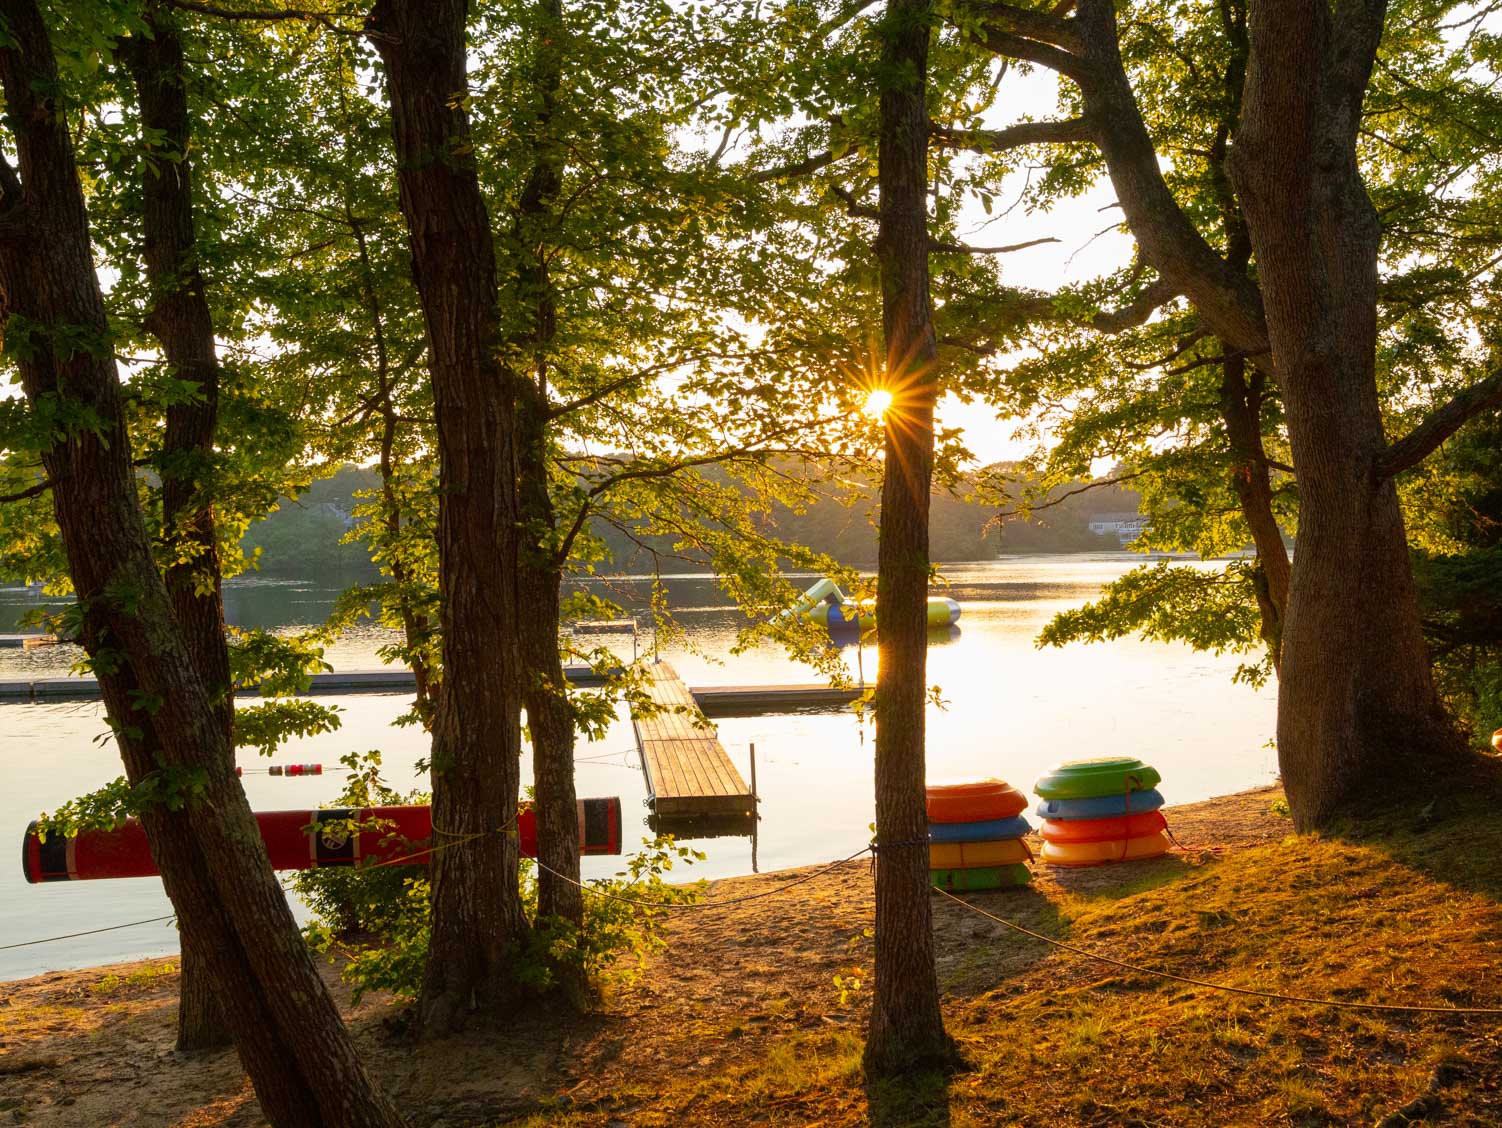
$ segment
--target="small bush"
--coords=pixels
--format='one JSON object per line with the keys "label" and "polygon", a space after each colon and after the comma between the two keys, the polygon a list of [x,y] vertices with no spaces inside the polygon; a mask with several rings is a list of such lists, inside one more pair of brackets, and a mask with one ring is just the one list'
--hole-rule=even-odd
{"label": "small bush", "polygon": [[[521,901],[533,924],[525,948],[516,954],[518,979],[540,993],[563,985],[581,1002],[641,977],[645,956],[664,947],[660,927],[671,906],[694,903],[699,888],[670,885],[663,877],[676,865],[703,859],[703,855],[664,836],[646,841],[613,878],[586,881],[582,927],[558,918],[538,918],[535,867],[524,858],[520,878]],[[415,999],[420,989],[430,940],[430,888],[424,868],[376,865],[350,868],[329,868],[300,872],[290,883],[318,917],[304,931],[317,951],[339,950],[349,958],[342,976],[354,986],[355,1001],[371,990],[386,990],[403,999]],[[377,752],[343,759],[352,770],[351,783],[331,806],[363,807],[425,802],[425,795],[399,795],[380,781]]]}

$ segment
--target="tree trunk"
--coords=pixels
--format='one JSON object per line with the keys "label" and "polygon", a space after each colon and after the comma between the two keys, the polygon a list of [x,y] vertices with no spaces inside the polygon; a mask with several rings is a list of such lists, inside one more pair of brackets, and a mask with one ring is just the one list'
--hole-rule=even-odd
{"label": "tree trunk", "polygon": [[1256,254],[1276,372],[1282,389],[1300,494],[1300,526],[1284,627],[1278,725],[1280,765],[1297,827],[1308,830],[1371,796],[1401,795],[1457,762],[1463,746],[1447,722],[1432,683],[1420,622],[1402,517],[1393,482],[1378,470],[1386,445],[1375,375],[1377,262],[1382,230],[1359,175],[1355,149],[1362,99],[1382,30],[1384,5],[1377,0],[1344,6],[1338,27],[1320,0],[1254,0],[1250,7],[1250,60],[1244,107],[1231,165]]}
{"label": "tree trunk", "polygon": [[268,860],[245,796],[231,769],[223,722],[193,661],[157,568],[140,510],[102,296],[94,270],[86,213],[65,118],[54,98],[59,82],[47,30],[34,0],[0,0],[0,18],[9,33],[0,51],[0,76],[20,164],[19,174],[0,158],[0,309],[7,330],[25,343],[14,349],[26,397],[37,413],[73,423],[58,428],[41,454],[82,615],[82,640],[91,658],[128,777],[186,801],[147,805],[141,818],[188,944],[205,956],[235,1043],[268,1119],[277,1126],[394,1126],[401,1123],[392,1106],[371,1084],[301,937]]}
{"label": "tree trunk", "polygon": [[880,519],[878,590],[879,677],[876,698],[875,786],[877,841],[874,995],[865,1056],[866,1071],[879,1075],[950,1063],[954,1053],[940,1010],[932,938],[927,844],[925,738],[929,508],[933,462],[933,414],[936,397],[937,349],[933,328],[928,269],[926,68],[932,11],[926,0],[889,0],[881,31],[879,158],[880,220],[877,247],[882,285],[887,387],[894,397],[885,417],[885,458]]}
{"label": "tree trunk", "polygon": [[428,962],[419,1005],[420,1026],[429,1037],[452,1032],[476,1013],[491,1014],[517,999],[514,955],[528,928],[519,895],[517,838],[509,833],[518,805],[520,678],[516,611],[517,505],[513,423],[516,378],[500,357],[495,248],[475,167],[466,114],[466,5],[463,0],[379,0],[368,21],[387,69],[401,197],[428,339],[441,469],[439,525],[441,622],[445,662],[433,730],[433,811],[436,851],[431,866],[433,923]]}
{"label": "tree trunk", "polygon": [[525,670],[523,693],[533,751],[534,793],[538,824],[538,877],[538,916],[563,918],[576,924],[582,923],[578,822],[574,773],[575,730],[558,642],[561,573],[554,544],[554,513],[547,480],[546,398],[530,387],[519,405],[517,423],[521,507],[525,537],[518,555],[518,589],[522,659]]}
{"label": "tree trunk", "polygon": [[1231,483],[1257,551],[1257,591],[1261,621],[1261,634],[1276,669],[1281,671],[1282,622],[1286,613],[1291,571],[1288,553],[1272,505],[1272,487],[1262,438],[1261,415],[1262,391],[1265,378],[1255,367],[1248,382],[1245,359],[1233,356],[1224,361],[1220,404],[1232,453]]}
{"label": "tree trunk", "polygon": [[523,691],[532,741],[539,848],[538,914],[582,923],[578,827],[574,775],[574,722],[566,691],[558,642],[561,572],[555,514],[548,484],[549,422],[546,351],[556,335],[556,297],[549,274],[544,237],[562,181],[564,152],[552,136],[558,91],[562,83],[561,0],[538,0],[533,86],[538,105],[531,132],[532,166],[519,201],[515,237],[522,260],[518,271],[520,304],[532,315],[524,336],[533,354],[534,380],[524,386],[518,407],[517,434],[523,545],[519,552],[518,588],[525,681]]}
{"label": "tree trunk", "polygon": [[387,554],[388,565],[397,587],[397,601],[408,650],[408,664],[414,676],[414,710],[425,726],[432,722],[431,671],[421,652],[431,635],[431,624],[427,616],[414,608],[408,589],[413,578],[411,570],[402,556],[400,545],[403,531],[402,506],[396,487],[395,444],[399,422],[399,411],[395,400],[389,350],[386,343],[385,320],[362,223],[356,218],[351,201],[345,198],[345,215],[355,239],[362,272],[362,286],[372,328],[372,339],[376,353],[377,409],[381,417],[378,470],[382,489],[382,517],[391,546]]}
{"label": "tree trunk", "polygon": [[[161,463],[163,539],[167,546],[166,586],[189,652],[223,728],[228,768],[233,769],[233,700],[221,594],[221,575],[213,507],[214,447],[218,401],[218,366],[212,320],[197,260],[189,118],[182,42],[173,18],[153,8],[145,16],[152,35],[137,35],[124,42],[123,53],[133,77],[143,129],[159,131],[155,162],[142,160],[144,260],[152,300],[144,324],[158,339],[175,377],[197,384],[197,399],[168,406]],[[204,957],[183,937],[177,1047],[183,1051],[221,1047],[229,1043]]]}

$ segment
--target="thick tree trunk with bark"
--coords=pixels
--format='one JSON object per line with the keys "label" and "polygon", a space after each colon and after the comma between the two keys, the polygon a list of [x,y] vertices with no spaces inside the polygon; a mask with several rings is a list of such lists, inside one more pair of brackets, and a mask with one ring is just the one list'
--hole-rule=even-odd
{"label": "thick tree trunk with bark", "polygon": [[433,922],[429,956],[419,1007],[421,1028],[430,1037],[452,1032],[473,1015],[493,1017],[518,996],[514,956],[529,927],[519,898],[517,837],[509,833],[518,805],[521,688],[516,601],[518,520],[513,422],[516,378],[502,360],[494,241],[476,171],[466,115],[466,5],[463,0],[379,0],[368,21],[387,70],[401,198],[427,331],[441,466],[439,527],[441,622],[445,660],[433,731],[433,814],[436,852],[431,865]]}
{"label": "thick tree trunk with bark", "polygon": [[929,511],[933,462],[933,417],[938,357],[933,325],[928,273],[926,68],[932,7],[924,0],[890,0],[881,29],[879,165],[880,218],[877,248],[882,286],[887,388],[894,397],[885,417],[885,456],[880,521],[877,609],[879,641],[875,770],[877,853],[874,994],[864,1062],[870,1074],[890,1074],[951,1063],[955,1053],[943,1025],[935,971],[928,875],[925,744]]}
{"label": "thick tree trunk with bark", "polygon": [[83,611],[82,640],[91,657],[128,777],[138,785],[150,776],[163,790],[189,793],[179,810],[157,803],[141,812],[154,856],[186,940],[207,959],[226,1021],[268,1120],[279,1126],[397,1126],[401,1120],[366,1075],[272,872],[242,788],[231,770],[223,722],[190,654],[153,555],[139,505],[104,306],[94,269],[84,202],[62,107],[52,99],[59,82],[47,30],[34,0],[0,0],[0,16],[10,37],[0,49],[0,75],[20,163],[19,174],[0,158],[0,316],[7,332],[25,340],[15,352],[25,394],[35,410],[89,423],[67,427],[42,454],[70,570]]}
{"label": "thick tree trunk with bark", "polygon": [[[161,132],[154,161],[142,161],[144,260],[152,298],[145,325],[159,340],[166,360],[177,378],[197,384],[195,399],[168,406],[161,464],[163,538],[169,554],[165,577],[169,596],[189,652],[223,727],[229,768],[233,768],[233,698],[223,612],[220,565],[212,499],[219,377],[213,324],[197,259],[194,213],[194,181],[182,40],[172,17],[154,9],[145,16],[152,35],[134,35],[122,49],[134,81],[143,128]],[[220,1047],[231,1041],[220,1017],[216,988],[207,973],[205,957],[183,938],[177,1047],[181,1051]]]}
{"label": "thick tree trunk with bark", "polygon": [[1462,748],[1437,699],[1421,629],[1401,511],[1391,477],[1381,471],[1387,449],[1375,376],[1377,263],[1382,229],[1360,178],[1355,149],[1362,100],[1382,30],[1384,5],[1378,0],[1342,4],[1338,22],[1320,0],[1254,0],[1250,7],[1251,56],[1242,118],[1233,153],[1232,169],[1256,254],[1276,372],[1282,389],[1300,494],[1300,525],[1284,629],[1278,736],[1280,764],[1297,826],[1314,828],[1363,797],[1403,793],[1456,763]]}

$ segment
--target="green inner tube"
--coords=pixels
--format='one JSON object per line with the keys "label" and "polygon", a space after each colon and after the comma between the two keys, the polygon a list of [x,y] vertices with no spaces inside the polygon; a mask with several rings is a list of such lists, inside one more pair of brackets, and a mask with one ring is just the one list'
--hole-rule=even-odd
{"label": "green inner tube", "polygon": [[1084,799],[1115,795],[1154,788],[1162,780],[1159,771],[1137,759],[1123,756],[1067,762],[1057,765],[1035,782],[1034,791],[1045,799]]}
{"label": "green inner tube", "polygon": [[930,881],[934,887],[953,892],[981,891],[1025,885],[1030,881],[1032,874],[1028,866],[1022,862],[1009,865],[966,869],[944,869],[930,870]]}

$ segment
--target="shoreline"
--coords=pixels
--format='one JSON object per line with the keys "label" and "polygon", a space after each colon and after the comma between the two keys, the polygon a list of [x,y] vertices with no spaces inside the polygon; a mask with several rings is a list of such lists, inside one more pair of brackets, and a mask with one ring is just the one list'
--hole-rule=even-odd
{"label": "shoreline", "polygon": [[[910,1078],[893,1091],[865,1086],[859,1060],[869,1012],[873,881],[867,857],[786,890],[819,865],[711,881],[706,901],[769,894],[727,911],[674,914],[637,980],[614,988],[598,1009],[580,1015],[554,1001],[525,1005],[498,1024],[427,1043],[412,1040],[405,1008],[373,992],[356,1007],[334,964],[319,965],[363,1057],[415,1128],[665,1128],[669,1126],[1043,1124],[1077,1126],[1372,1123],[1422,1097],[1458,1123],[1502,1123],[1502,1026],[1447,1017],[1362,1013],[1220,993],[1081,958],[1037,937],[1228,985],[1375,1003],[1502,1006],[1502,984],[1491,974],[1502,929],[1502,876],[1491,859],[1502,852],[1502,812],[1494,798],[1458,794],[1436,821],[1370,828],[1353,838],[1293,837],[1274,785],[1165,810],[1182,848],[1158,859],[1077,870],[1037,865],[1031,886],[930,902],[944,1021],[972,1067],[949,1078]],[[0,1112],[23,1124],[258,1128],[264,1121],[234,1051],[175,1053],[176,959],[129,961],[0,984]],[[997,918],[1038,934],[1020,937]]]}
{"label": "shoreline", "polygon": [[[0,995],[6,988],[48,981],[55,976],[121,974],[138,968],[176,960],[179,954],[175,951],[154,955],[137,956],[109,962],[71,967],[52,968],[15,978],[0,977]],[[1218,809],[1228,801],[1266,796],[1269,802],[1282,794],[1281,784],[1272,784],[1184,804],[1163,808],[1172,829],[1181,813],[1187,814],[1193,826],[1198,824],[1197,812],[1203,808]],[[768,871],[758,874],[739,874],[707,879],[709,891],[727,883],[740,882],[766,882],[780,877],[792,879],[823,868],[838,859],[832,859]],[[1071,871],[1055,869],[1059,873],[1087,874],[1115,868],[1106,866]],[[1042,841],[1036,829],[1026,839],[1036,855]],[[1035,861],[1035,875],[1051,868]],[[1186,847],[1194,848],[1185,836],[1174,832]],[[1033,824],[1039,821],[1029,808],[1027,816]],[[676,884],[686,885],[697,884],[697,878]],[[1292,833],[1291,824],[1285,823],[1288,833]],[[857,864],[864,864],[864,859],[858,859]],[[140,927],[151,928],[151,923]]]}

